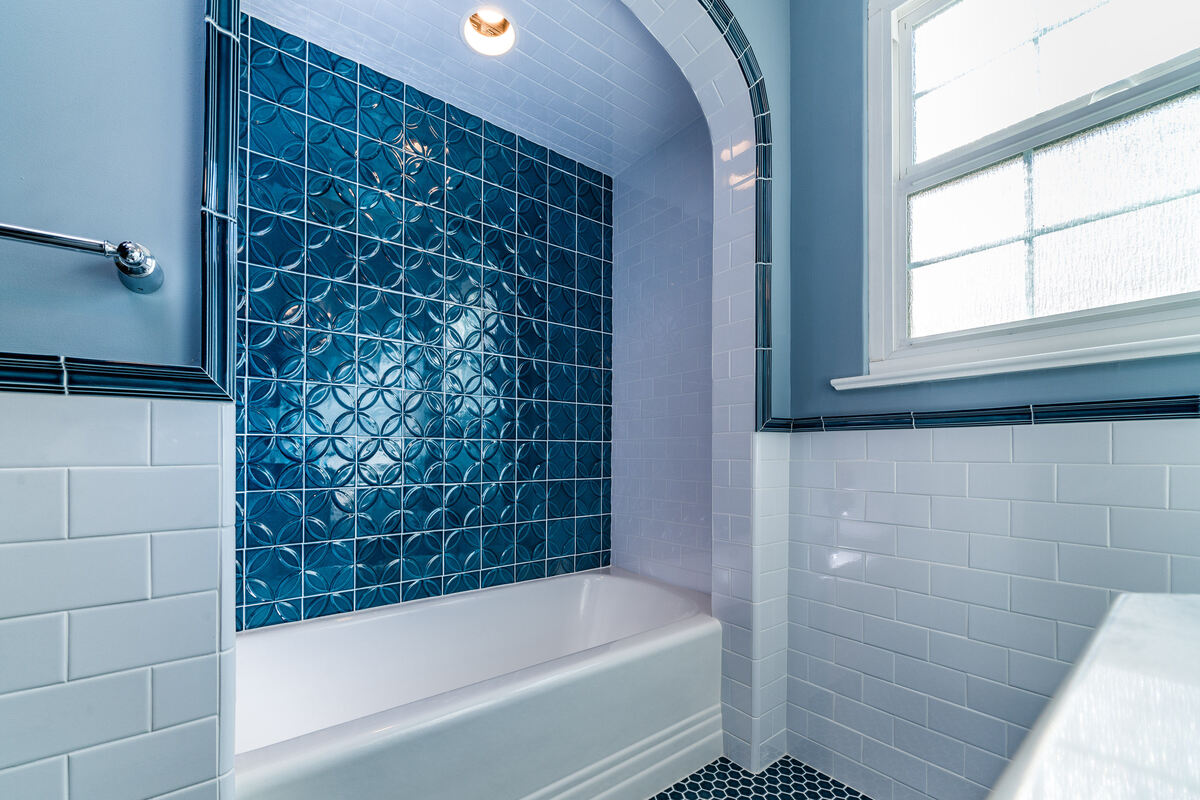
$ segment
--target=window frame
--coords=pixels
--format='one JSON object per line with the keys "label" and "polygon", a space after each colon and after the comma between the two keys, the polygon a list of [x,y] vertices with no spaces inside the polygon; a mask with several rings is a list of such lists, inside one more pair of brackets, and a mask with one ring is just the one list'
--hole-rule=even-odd
{"label": "window frame", "polygon": [[832,379],[833,388],[841,390],[1200,352],[1200,291],[913,339],[908,336],[908,195],[966,175],[1200,87],[1200,52],[1195,51],[1123,81],[915,165],[911,164],[911,33],[916,24],[960,0],[869,0],[867,52],[867,362],[863,375]]}

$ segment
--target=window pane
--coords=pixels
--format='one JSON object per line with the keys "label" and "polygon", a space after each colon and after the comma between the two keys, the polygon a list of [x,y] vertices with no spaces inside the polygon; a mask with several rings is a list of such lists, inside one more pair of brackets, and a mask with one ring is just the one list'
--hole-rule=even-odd
{"label": "window pane", "polygon": [[1200,92],[1194,92],[1034,152],[1032,165],[1034,225],[1040,229],[1129,209],[1200,190],[1200,148],[1195,141],[1200,134]]}
{"label": "window pane", "polygon": [[964,0],[916,26],[913,32],[913,159],[918,163],[1190,52],[1200,46],[1200,3],[1195,0]]}
{"label": "window pane", "polygon": [[1035,316],[1045,316],[1173,295],[1200,290],[1200,196],[1193,196],[1036,237],[1034,241],[1033,301]]}
{"label": "window pane", "polygon": [[920,193],[910,197],[910,262],[923,262],[1023,236],[1026,226],[1024,206],[1026,181],[1023,162],[1019,157]]}
{"label": "window pane", "polygon": [[910,336],[917,337],[1200,291],[1200,95],[1200,90],[1193,91],[909,197]]}
{"label": "window pane", "polygon": [[1029,316],[1026,295],[1026,247],[1023,242],[1004,246],[914,269],[909,272],[909,304],[910,336],[914,338],[1025,319]]}

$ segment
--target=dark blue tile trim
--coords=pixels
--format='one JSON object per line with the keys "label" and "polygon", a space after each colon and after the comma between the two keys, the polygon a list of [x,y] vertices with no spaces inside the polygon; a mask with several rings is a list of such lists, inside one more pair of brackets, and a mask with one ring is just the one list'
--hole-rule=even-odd
{"label": "dark blue tile trim", "polygon": [[1138,419],[1160,419],[1200,417],[1200,396],[1184,396],[1180,397],[1143,399],[1089,403],[1047,404],[1033,406],[1033,423],[1133,420]]}
{"label": "dark blue tile trim", "polygon": [[886,414],[851,416],[835,416],[819,418],[824,430],[840,430],[868,428],[873,429],[897,429],[910,428],[914,426],[913,415],[909,413],[899,413],[895,414]]}
{"label": "dark blue tile trim", "polygon": [[1200,418],[1200,396],[1181,396],[1177,397],[1106,401],[928,412],[911,412],[799,418],[770,418],[761,425],[760,430],[802,432],[843,430],[916,429],[977,426],[1046,424],[1053,423],[1155,419]]}
{"label": "dark blue tile trim", "polygon": [[236,87],[239,44],[233,21],[238,19],[239,0],[208,0],[205,24],[207,35],[205,82],[205,130],[203,194],[198,222],[203,226],[201,267],[202,303],[201,351],[198,365],[144,364],[26,354],[0,354],[0,391],[115,395],[222,400],[232,400],[233,356],[233,268],[236,239],[235,223],[236,175],[233,168],[237,119]]}

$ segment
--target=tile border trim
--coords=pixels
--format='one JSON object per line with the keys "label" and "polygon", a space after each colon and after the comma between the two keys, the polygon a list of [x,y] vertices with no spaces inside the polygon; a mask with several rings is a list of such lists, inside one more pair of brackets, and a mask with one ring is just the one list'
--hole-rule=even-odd
{"label": "tile border trim", "polygon": [[0,353],[0,390],[5,391],[191,399],[227,401],[232,399],[233,351],[233,303],[236,236],[236,175],[232,168],[237,126],[236,79],[240,43],[234,27],[240,0],[206,0],[205,127],[203,162],[203,191],[199,218],[202,227],[201,280],[202,300],[200,365],[147,364],[32,354]]}

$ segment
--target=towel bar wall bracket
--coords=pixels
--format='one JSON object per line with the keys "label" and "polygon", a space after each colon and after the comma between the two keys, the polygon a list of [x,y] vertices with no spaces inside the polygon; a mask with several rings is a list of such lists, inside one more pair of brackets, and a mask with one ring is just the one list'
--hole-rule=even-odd
{"label": "towel bar wall bracket", "polygon": [[163,270],[153,255],[144,245],[131,241],[123,241],[117,244],[104,240],[97,240],[60,234],[14,225],[0,224],[0,239],[9,239],[82,252],[93,253],[112,259],[117,268],[119,280],[128,290],[141,294],[150,294],[158,290],[163,284]]}

